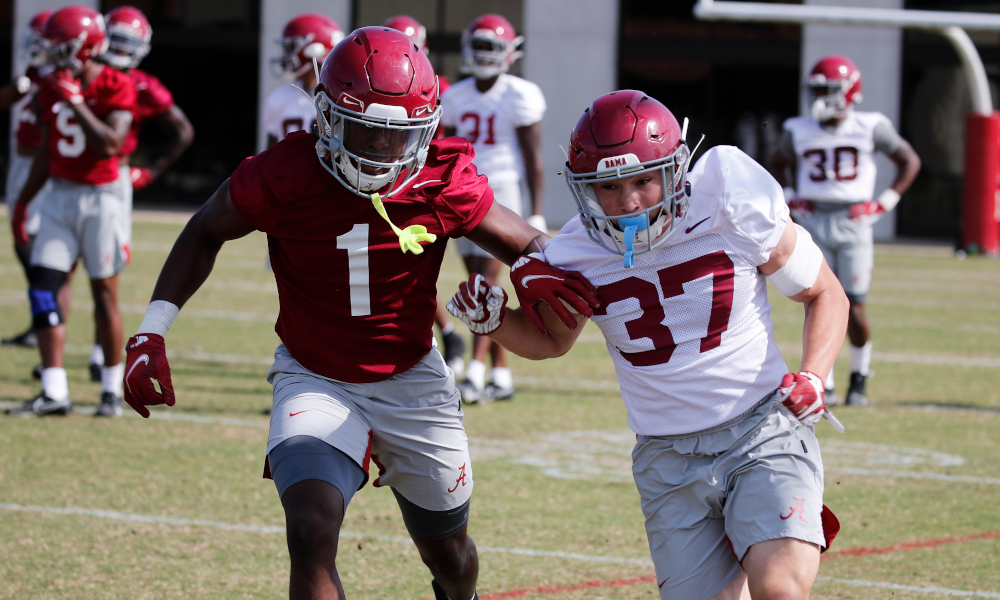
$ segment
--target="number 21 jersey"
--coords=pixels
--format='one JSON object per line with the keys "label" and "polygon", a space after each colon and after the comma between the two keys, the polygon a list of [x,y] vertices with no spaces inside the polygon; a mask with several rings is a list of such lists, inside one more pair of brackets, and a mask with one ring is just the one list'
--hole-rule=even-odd
{"label": "number 21 jersey", "polygon": [[601,305],[592,318],[603,333],[617,373],[630,427],[638,434],[652,436],[688,434],[722,425],[743,414],[774,391],[788,371],[774,341],[766,283],[757,267],[767,261],[789,221],[781,187],[763,168],[736,148],[723,146],[709,149],[689,174],[692,190],[688,217],[664,244],[650,252],[636,255],[634,268],[626,269],[621,256],[613,255],[590,240],[580,219],[573,219],[546,246],[545,255],[553,265],[579,271],[597,287]]}

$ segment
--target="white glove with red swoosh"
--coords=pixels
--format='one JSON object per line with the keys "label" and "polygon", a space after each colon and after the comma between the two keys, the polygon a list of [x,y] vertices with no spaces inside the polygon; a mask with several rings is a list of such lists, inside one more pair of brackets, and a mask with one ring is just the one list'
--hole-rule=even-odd
{"label": "white glove with red swoosh", "polygon": [[795,374],[789,373],[784,376],[779,388],[778,393],[782,403],[801,424],[808,426],[815,425],[821,418],[826,418],[834,428],[843,433],[844,427],[826,407],[823,399],[825,388],[823,380],[813,373],[805,370]]}
{"label": "white glove with red swoosh", "polygon": [[489,286],[482,274],[473,273],[467,282],[463,282],[459,285],[459,289],[446,306],[447,310],[454,316],[463,321],[474,334],[487,335],[493,332],[502,324],[505,306],[508,299],[506,292],[499,286]]}
{"label": "white glove with red swoosh", "polygon": [[[163,405],[172,406],[176,403],[172,384],[170,370],[166,355],[164,338],[158,334],[148,333],[140,333],[128,340],[126,345],[127,351],[124,381],[124,400],[138,413],[145,418],[151,416],[146,406]],[[157,385],[161,391],[157,391]]]}
{"label": "white glove with red swoosh", "polygon": [[592,309],[600,306],[596,288],[579,272],[563,270],[544,261],[530,256],[522,256],[513,264],[510,275],[521,306],[528,314],[536,328],[543,334],[547,333],[537,305],[544,301],[565,326],[572,330],[576,330],[577,322],[570,309],[588,318],[594,314]]}

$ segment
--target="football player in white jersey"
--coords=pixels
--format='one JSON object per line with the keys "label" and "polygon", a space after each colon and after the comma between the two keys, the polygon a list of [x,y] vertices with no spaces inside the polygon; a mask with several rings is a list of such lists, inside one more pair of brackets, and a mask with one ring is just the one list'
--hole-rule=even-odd
{"label": "football player in white jersey", "polygon": [[272,66],[290,81],[276,89],[267,97],[263,112],[263,124],[267,134],[267,147],[271,147],[290,133],[301,130],[308,130],[316,118],[315,108],[311,100],[293,86],[297,87],[311,95],[317,83],[312,61],[314,57],[320,67],[328,53],[345,35],[337,23],[328,17],[317,14],[303,14],[292,19],[284,28],[281,37],[276,41],[282,46],[282,56],[272,59]]}
{"label": "football player in white jersey", "polygon": [[[541,120],[547,106],[538,85],[507,73],[510,66],[522,53],[517,50],[523,40],[504,17],[492,13],[476,18],[462,34],[462,71],[474,76],[455,83],[441,98],[443,110],[442,122],[447,136],[459,135],[473,144],[476,154],[474,162],[479,172],[487,176],[497,202],[522,215],[521,179],[526,181],[532,205],[528,222],[539,230],[546,231],[542,200]],[[513,380],[503,348],[484,337],[476,337],[473,347],[473,357],[466,367],[466,378],[460,385],[464,401],[472,403],[513,398],[514,392]],[[469,272],[483,274],[491,285],[495,285],[502,263],[467,239],[459,239],[456,244]],[[493,366],[490,385],[486,385],[486,353],[491,355]]]}
{"label": "football player in white jersey", "polygon": [[[921,162],[911,146],[897,134],[888,118],[878,112],[857,112],[853,107],[861,101],[861,73],[850,59],[842,56],[830,56],[820,60],[813,68],[807,82],[812,99],[810,115],[791,118],[784,123],[784,132],[775,162],[779,179],[783,179],[785,167],[797,163],[794,190],[785,187],[794,220],[811,233],[845,290],[851,304],[848,332],[850,341],[851,375],[845,404],[864,407],[868,402],[865,383],[869,372],[872,350],[869,325],[864,308],[873,270],[873,223],[892,210],[918,174]],[[885,153],[899,168],[893,183],[876,198],[874,194],[876,172],[875,151]],[[832,369],[825,383],[827,404],[837,403]]]}
{"label": "football player in white jersey", "polygon": [[[759,165],[736,148],[724,146],[708,150],[688,176],[690,155],[684,133],[669,109],[641,92],[626,90],[601,96],[587,109],[572,133],[566,174],[580,213],[539,251],[516,262],[510,276],[519,295],[558,283],[544,274],[549,264],[576,271],[597,288],[600,304],[592,318],[605,336],[637,443],[633,451],[633,473],[646,519],[646,529],[661,599],[808,598],[819,567],[820,555],[840,527],[823,502],[823,465],[813,426],[823,417],[842,428],[823,403],[823,381],[843,343],[849,309],[845,294],[807,231],[791,223],[780,185]],[[486,334],[518,355],[537,360],[563,355],[574,344],[586,320],[523,301],[519,310],[505,309],[506,293],[473,274],[449,303],[449,310],[478,333]],[[790,374],[774,340],[765,279],[805,307],[801,370]]]}

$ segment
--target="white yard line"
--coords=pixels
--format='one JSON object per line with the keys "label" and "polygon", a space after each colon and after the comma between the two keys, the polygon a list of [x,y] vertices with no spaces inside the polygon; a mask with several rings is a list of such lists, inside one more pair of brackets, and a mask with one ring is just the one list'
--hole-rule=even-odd
{"label": "white yard line", "polygon": [[1000,485],[1000,478],[959,475],[929,472],[882,469],[874,469],[847,467],[826,467],[825,472],[850,474],[879,477],[893,477],[913,479],[927,479],[954,482]]}
{"label": "white yard line", "polygon": [[920,593],[959,597],[967,597],[1000,599],[1000,593],[994,592],[960,590],[933,586],[920,586],[856,579],[848,579],[824,576],[818,576],[816,581],[833,583],[858,587],[863,587],[915,592]]}
{"label": "white yard line", "polygon": [[[0,510],[20,512],[32,512],[59,515],[85,516],[123,521],[183,526],[205,527],[226,530],[273,534],[285,534],[285,526],[250,525],[210,520],[138,514],[76,507],[55,507],[0,503]],[[548,557],[596,563],[631,564],[646,566],[652,566],[650,559],[593,555],[556,551],[548,551],[520,548],[509,548],[477,545],[477,551],[540,557]],[[384,542],[406,544],[412,543],[408,537],[363,534],[359,532],[344,530],[340,532],[340,538],[361,540],[370,539]]]}

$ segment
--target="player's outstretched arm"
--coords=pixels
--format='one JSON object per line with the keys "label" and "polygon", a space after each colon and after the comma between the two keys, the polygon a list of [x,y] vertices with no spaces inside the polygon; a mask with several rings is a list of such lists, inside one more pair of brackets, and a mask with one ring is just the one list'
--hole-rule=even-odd
{"label": "player's outstretched arm", "polygon": [[513,264],[521,255],[539,251],[550,237],[546,234],[541,233],[514,212],[495,202],[481,221],[466,237],[509,266]]}

